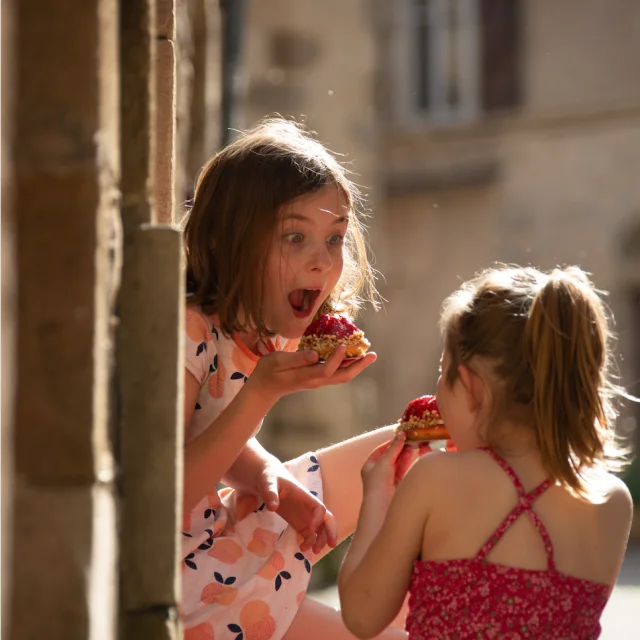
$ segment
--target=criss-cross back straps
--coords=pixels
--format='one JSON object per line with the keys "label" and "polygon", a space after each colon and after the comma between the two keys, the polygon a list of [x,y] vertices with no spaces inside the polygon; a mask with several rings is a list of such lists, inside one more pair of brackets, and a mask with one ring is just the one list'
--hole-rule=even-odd
{"label": "criss-cross back straps", "polygon": [[488,554],[522,513],[526,512],[542,538],[547,556],[547,564],[549,569],[554,570],[555,566],[553,548],[550,537],[546,528],[537,515],[531,508],[532,503],[554,483],[548,478],[527,494],[520,480],[511,466],[490,448],[482,448],[492,457],[511,479],[515,486],[519,496],[519,502],[505,518],[493,534],[485,543],[477,554],[477,559],[484,560]]}

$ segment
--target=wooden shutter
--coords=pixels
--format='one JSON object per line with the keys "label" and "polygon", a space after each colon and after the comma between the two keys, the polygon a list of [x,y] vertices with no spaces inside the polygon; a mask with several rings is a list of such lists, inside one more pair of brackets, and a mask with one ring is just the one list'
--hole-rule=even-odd
{"label": "wooden shutter", "polygon": [[480,0],[481,52],[481,89],[482,107],[485,112],[500,109],[512,108],[522,103],[522,39],[521,35],[522,15],[522,0]]}

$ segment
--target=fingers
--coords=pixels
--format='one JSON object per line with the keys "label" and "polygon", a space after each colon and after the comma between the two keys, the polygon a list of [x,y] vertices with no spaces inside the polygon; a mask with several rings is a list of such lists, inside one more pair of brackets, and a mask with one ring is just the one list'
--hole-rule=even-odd
{"label": "fingers", "polygon": [[406,437],[403,431],[399,431],[391,441],[387,449],[382,456],[387,458],[390,464],[395,465],[398,459],[404,448]]}
{"label": "fingers", "polygon": [[348,357],[346,358],[340,363],[339,368],[346,368],[350,366],[356,362],[362,359],[364,356],[361,356],[357,357]]}
{"label": "fingers", "polygon": [[401,452],[405,442],[405,436],[404,432],[398,432],[394,438],[377,446],[369,456],[365,462],[364,467],[368,467],[382,459],[386,455],[391,458],[389,462],[393,465]]}
{"label": "fingers", "polygon": [[319,388],[328,385],[340,384],[348,382],[358,375],[375,361],[377,357],[375,353],[368,353],[363,357],[353,361],[347,366],[342,366],[346,350],[345,346],[341,344],[325,362],[319,363],[318,353],[311,351],[291,353],[270,354],[264,357],[283,356],[280,362],[272,360],[270,366],[274,372],[280,372],[286,375],[288,380],[281,385],[287,388],[289,393],[295,390]]}
{"label": "fingers", "polygon": [[278,509],[279,505],[278,482],[277,477],[270,473],[268,469],[267,469],[260,478],[258,487],[260,496],[267,509],[271,511],[275,511]]}
{"label": "fingers", "polygon": [[326,361],[322,366],[322,374],[324,378],[331,378],[331,384],[337,384],[347,382],[354,378],[366,368],[376,361],[377,355],[375,352],[367,353],[363,357],[355,359],[350,359],[345,363],[346,346],[340,345]]}
{"label": "fingers", "polygon": [[390,445],[392,441],[390,440],[377,446],[372,452],[366,460],[365,465],[368,463],[374,463],[378,461],[387,450]]}
{"label": "fingers", "polygon": [[327,543],[327,536],[324,527],[321,527],[317,534],[317,538],[312,547],[313,554],[318,554],[323,550]]}
{"label": "fingers", "polygon": [[418,445],[418,455],[421,456],[427,453],[432,451],[432,449],[429,442],[420,442]]}
{"label": "fingers", "polygon": [[457,448],[453,440],[448,440],[446,444],[446,451],[456,452],[457,450]]}
{"label": "fingers", "polygon": [[313,553],[316,554],[320,553],[327,544],[330,548],[334,548],[337,544],[337,525],[334,516],[330,511],[323,508],[322,510],[318,509],[317,511],[323,512],[323,519],[317,531],[317,536],[312,548]]}
{"label": "fingers", "polygon": [[[308,526],[305,530],[300,532],[303,537],[303,542],[299,548],[303,551],[311,550],[318,541],[318,531],[324,519],[325,507],[320,503],[313,511]],[[325,545],[326,543],[326,536],[325,538]]]}
{"label": "fingers", "polygon": [[265,358],[270,358],[273,363],[280,369],[290,369],[308,366],[318,363],[319,358],[318,353],[312,350],[304,350],[291,353],[282,351],[277,351],[267,355]]}
{"label": "fingers", "polygon": [[300,532],[300,535],[302,535],[303,539],[302,543],[300,545],[300,550],[304,552],[311,550],[315,542],[317,537],[315,532],[311,532],[308,530],[303,531],[305,532]]}
{"label": "fingers", "polygon": [[326,508],[322,503],[319,503],[313,511],[312,516],[309,522],[309,529],[314,532],[315,532],[320,528],[323,523],[325,518]]}
{"label": "fingers", "polygon": [[395,467],[395,478],[398,483],[406,474],[415,461],[418,455],[414,447],[408,446],[405,445],[397,459]]}
{"label": "fingers", "polygon": [[341,365],[345,357],[347,347],[344,345],[339,345],[334,351],[331,355],[325,362],[323,366],[323,372],[327,377],[332,376]]}
{"label": "fingers", "polygon": [[338,541],[338,532],[337,523],[334,516],[332,512],[327,509],[325,512],[324,524],[324,528],[326,532],[327,538],[327,542],[330,548],[336,548]]}
{"label": "fingers", "polygon": [[377,358],[377,354],[374,351],[366,354],[362,357],[357,359],[349,360],[344,366],[340,366],[338,371],[334,377],[336,382],[346,382],[358,375],[366,368],[375,362]]}

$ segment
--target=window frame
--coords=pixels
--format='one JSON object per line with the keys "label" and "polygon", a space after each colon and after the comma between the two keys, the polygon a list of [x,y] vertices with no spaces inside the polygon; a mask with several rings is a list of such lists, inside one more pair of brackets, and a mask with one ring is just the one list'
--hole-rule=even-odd
{"label": "window frame", "polygon": [[[396,6],[394,61],[395,74],[397,81],[396,88],[395,121],[407,125],[456,126],[476,122],[482,114],[481,75],[481,37],[480,0],[429,0],[425,2],[428,24],[435,36],[428,39],[429,53],[427,57],[430,72],[428,76],[430,108],[421,109],[412,95],[417,92],[415,80],[418,75],[418,48],[416,24],[421,10],[415,6],[415,0],[400,0]],[[455,2],[459,12],[459,27],[456,31],[458,38],[456,49],[458,58],[461,95],[460,105],[455,107],[447,103],[446,92],[446,78],[448,70],[446,59],[451,30],[443,27],[447,21],[447,8]]]}

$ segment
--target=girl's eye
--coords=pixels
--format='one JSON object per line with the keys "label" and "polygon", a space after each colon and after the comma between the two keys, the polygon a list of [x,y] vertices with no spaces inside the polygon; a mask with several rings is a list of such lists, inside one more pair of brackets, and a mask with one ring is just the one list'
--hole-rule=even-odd
{"label": "girl's eye", "polygon": [[286,234],[285,237],[287,241],[294,244],[303,242],[303,235],[300,233],[289,233],[291,234]]}
{"label": "girl's eye", "polygon": [[344,239],[342,235],[337,234],[335,235],[330,237],[328,241],[328,244],[333,245],[338,245],[342,244],[343,240]]}

